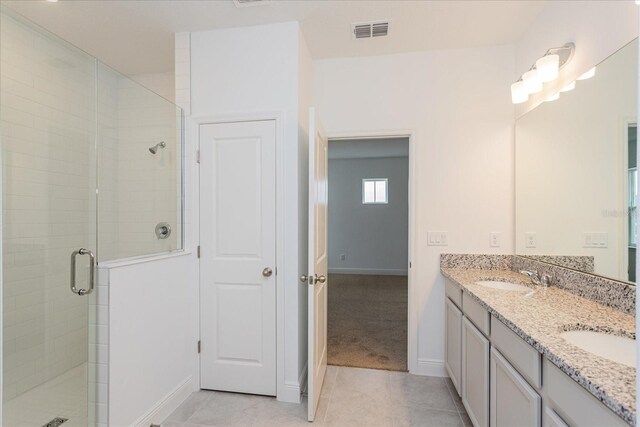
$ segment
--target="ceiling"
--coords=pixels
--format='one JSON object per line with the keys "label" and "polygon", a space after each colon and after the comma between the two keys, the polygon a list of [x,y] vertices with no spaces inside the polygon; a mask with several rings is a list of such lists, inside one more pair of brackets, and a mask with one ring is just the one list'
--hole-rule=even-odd
{"label": "ceiling", "polygon": [[328,155],[329,159],[347,159],[370,158],[409,157],[409,138],[378,138],[376,139],[338,140],[333,140],[329,141],[329,150]]}
{"label": "ceiling", "polygon": [[[61,0],[56,3],[50,3],[43,0],[10,0],[1,3],[12,9],[93,55],[126,75],[173,71],[173,32],[198,31],[290,21],[299,21],[314,59],[336,57],[380,55],[423,50],[473,47],[515,43],[544,6],[545,1],[501,1],[333,0],[264,0],[263,4],[239,7],[231,0]],[[351,36],[351,24],[355,22],[391,19],[389,37],[355,40]]]}

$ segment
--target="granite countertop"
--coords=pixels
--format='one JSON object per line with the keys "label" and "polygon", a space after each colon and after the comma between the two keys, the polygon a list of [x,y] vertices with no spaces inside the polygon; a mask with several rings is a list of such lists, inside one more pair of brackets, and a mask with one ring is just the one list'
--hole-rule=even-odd
{"label": "granite countertop", "polygon": [[[582,350],[564,341],[559,334],[566,330],[598,330],[635,338],[635,317],[609,308],[556,287],[542,288],[532,285],[529,279],[518,273],[507,270],[457,269],[441,268],[443,275],[459,284],[462,289],[545,357],[631,425],[636,425],[636,368],[613,362]],[[496,290],[475,284],[478,280],[494,280],[525,284],[531,287],[533,292],[529,293]]]}

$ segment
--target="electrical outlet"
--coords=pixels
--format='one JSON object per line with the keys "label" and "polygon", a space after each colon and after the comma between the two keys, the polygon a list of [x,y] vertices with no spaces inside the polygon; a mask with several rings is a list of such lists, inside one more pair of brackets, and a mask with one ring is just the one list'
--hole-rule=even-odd
{"label": "electrical outlet", "polygon": [[584,232],[583,235],[583,247],[588,248],[608,248],[608,233],[604,232]]}
{"label": "electrical outlet", "polygon": [[444,231],[429,231],[428,234],[428,240],[427,242],[428,246],[448,246],[448,232]]}
{"label": "electrical outlet", "polygon": [[537,246],[537,233],[533,232],[526,232],[525,235],[525,247],[528,248],[536,248]]}
{"label": "electrical outlet", "polygon": [[345,261],[346,259],[346,254],[340,254],[339,257],[341,261]]}
{"label": "electrical outlet", "polygon": [[491,232],[490,235],[490,247],[500,247],[501,241],[501,233],[499,232]]}

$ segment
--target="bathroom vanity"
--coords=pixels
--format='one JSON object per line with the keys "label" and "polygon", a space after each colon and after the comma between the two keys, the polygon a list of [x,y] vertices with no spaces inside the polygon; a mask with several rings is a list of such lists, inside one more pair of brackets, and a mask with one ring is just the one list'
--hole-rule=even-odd
{"label": "bathroom vanity", "polygon": [[[637,158],[637,109],[638,43],[637,38],[561,90],[560,96],[550,98],[517,119],[515,133],[515,256],[441,254],[441,269],[445,278],[446,368],[475,427],[524,426],[589,426],[600,427],[636,425],[636,356],[635,329],[637,206],[639,200]],[[526,270],[536,283],[519,271]]]}
{"label": "bathroom vanity", "polygon": [[[635,425],[635,350],[630,356],[625,345],[635,345],[635,317],[574,294],[556,286],[546,288],[532,285],[527,277],[507,269],[482,269],[441,268],[445,279],[446,344],[445,349],[445,366],[475,427],[496,426],[543,426],[548,427],[571,426],[618,426]],[[599,348],[587,348],[572,335],[594,334],[595,340],[602,335],[614,341],[604,343],[605,351],[616,345],[622,346],[611,354],[598,354]],[[590,335],[584,342],[595,342]]]}

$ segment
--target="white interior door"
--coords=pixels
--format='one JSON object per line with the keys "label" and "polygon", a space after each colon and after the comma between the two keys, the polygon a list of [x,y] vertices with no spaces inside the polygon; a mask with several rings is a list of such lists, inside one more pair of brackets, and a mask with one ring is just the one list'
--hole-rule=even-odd
{"label": "white interior door", "polygon": [[328,294],[327,229],[328,180],[328,142],[318,120],[315,115],[315,110],[311,107],[309,122],[309,234],[308,246],[309,256],[308,331],[308,420],[313,422],[317,408],[327,367],[327,301]]}
{"label": "white interior door", "polygon": [[274,121],[257,121],[200,125],[200,234],[201,256],[200,262],[201,310],[201,388],[208,389],[267,395],[276,394],[276,180],[276,130]]}

